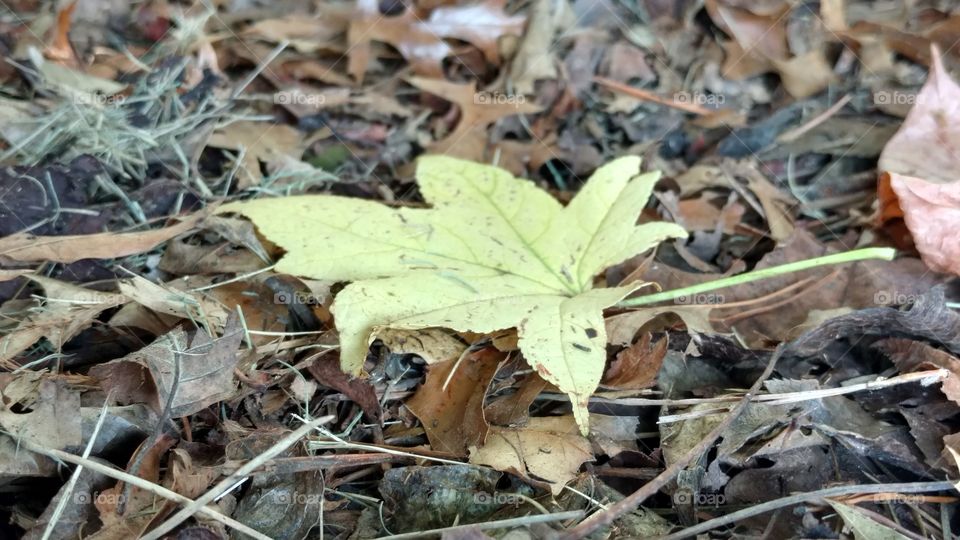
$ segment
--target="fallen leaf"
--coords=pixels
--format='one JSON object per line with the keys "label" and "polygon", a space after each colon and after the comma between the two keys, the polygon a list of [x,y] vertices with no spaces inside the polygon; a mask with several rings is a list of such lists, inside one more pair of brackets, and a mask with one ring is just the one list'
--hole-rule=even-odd
{"label": "fallen leaf", "polygon": [[334,389],[343,394],[362,409],[368,418],[379,425],[382,418],[381,406],[375,390],[369,382],[346,374],[340,369],[336,358],[331,356],[319,356],[307,367],[310,374],[322,385]]}
{"label": "fallen leaf", "polygon": [[85,259],[107,259],[123,257],[145,252],[170,239],[193,229],[205,215],[201,213],[188,216],[178,223],[164,228],[131,233],[104,233],[87,235],[35,236],[28,233],[18,233],[0,239],[0,260],[4,259],[21,262],[45,261],[49,262],[70,263]]}
{"label": "fallen leaf", "polygon": [[26,316],[20,320],[16,327],[7,331],[0,339],[0,364],[12,369],[20,367],[10,361],[44,337],[56,351],[61,351],[66,342],[84,330],[90,327],[101,313],[109,309],[126,303],[128,299],[123,295],[107,293],[84,288],[35,274],[28,274],[25,276],[43,287],[46,296],[43,304],[27,310]]}
{"label": "fallen leaf", "polygon": [[635,390],[649,388],[655,384],[655,380],[667,350],[668,338],[663,338],[651,347],[651,336],[647,332],[639,341],[620,352],[605,373],[602,384],[611,388],[626,390]]}
{"label": "fallen leaf", "polygon": [[901,533],[873,519],[856,507],[835,501],[829,500],[827,502],[836,510],[843,520],[846,527],[853,531],[854,538],[858,540],[908,540],[909,538]]}
{"label": "fallen leaf", "polygon": [[292,158],[295,162],[299,162],[304,150],[304,137],[294,128],[284,124],[247,121],[231,122],[214,132],[207,142],[209,146],[231,150],[243,153],[238,172],[238,189],[244,189],[262,184],[263,176],[260,167],[260,161],[268,165],[282,163],[285,158]]}
{"label": "fallen leaf", "polygon": [[653,247],[663,239],[685,237],[682,227],[668,223],[635,224],[640,210],[646,202],[659,174],[640,174],[640,158],[624,157],[598,169],[566,208],[532,184],[496,168],[439,156],[428,156],[420,160],[417,175],[419,187],[432,209],[403,208],[395,210],[370,201],[330,196],[308,196],[260,200],[223,206],[220,210],[249,216],[263,234],[288,252],[276,267],[280,272],[331,280],[353,281],[338,294],[332,309],[340,335],[342,369],[354,374],[361,372],[372,334],[380,327],[409,328],[445,327],[453,330],[485,333],[517,326],[524,357],[541,375],[569,395],[582,429],[587,432],[586,402],[599,383],[606,357],[606,338],[601,309],[616,304],[639,285],[593,290],[593,277],[603,269]]}
{"label": "fallen leaf", "polygon": [[879,188],[881,208],[880,214],[887,217],[902,216],[907,227],[924,262],[934,271],[960,274],[960,238],[950,233],[960,222],[960,184],[953,172],[960,169],[960,156],[957,149],[960,143],[960,88],[945,71],[939,51],[933,50],[933,61],[928,79],[918,95],[914,106],[900,128],[883,150],[878,165],[881,175]]}
{"label": "fallen leaf", "polygon": [[488,426],[483,413],[483,406],[487,388],[495,374],[504,354],[488,348],[466,356],[461,361],[457,358],[429,367],[425,382],[404,405],[421,421],[433,449],[449,452],[459,457],[467,457],[470,446],[481,446],[486,437]]}
{"label": "fallen leaf", "polygon": [[394,354],[413,354],[423,358],[429,365],[458,359],[463,354],[467,347],[463,342],[443,329],[437,328],[430,328],[414,330],[383,328],[376,333],[376,337]]}
{"label": "fallen leaf", "polygon": [[43,447],[59,449],[74,449],[80,447],[82,440],[80,409],[80,392],[70,387],[63,379],[45,379],[39,383],[39,394],[30,412],[15,412],[7,408],[7,403],[0,404],[0,425],[6,433],[18,440],[22,439]]}
{"label": "fallen leaf", "polygon": [[357,81],[362,82],[371,56],[371,40],[384,42],[396,48],[411,65],[416,73],[431,77],[443,77],[442,61],[454,51],[443,39],[450,38],[465,41],[477,47],[491,63],[499,64],[498,40],[503,36],[520,34],[524,26],[525,17],[518,15],[508,15],[504,10],[504,0],[486,0],[480,3],[437,7],[425,16],[418,14],[416,8],[408,8],[398,16],[384,16],[380,11],[380,4],[375,0],[357,0],[357,14],[351,18],[348,33],[348,71]]}
{"label": "fallen leaf", "polygon": [[526,422],[529,417],[529,409],[536,398],[549,384],[535,372],[531,372],[524,379],[517,390],[512,394],[495,399],[484,408],[484,416],[490,424],[505,426]]}
{"label": "fallen leaf", "polygon": [[942,368],[951,372],[951,376],[941,381],[941,390],[946,397],[960,405],[960,360],[951,354],[933,347],[925,343],[901,338],[890,338],[877,343],[875,347],[887,354],[901,373],[906,373],[931,369]]}
{"label": "fallen leaf", "polygon": [[567,2],[558,3],[553,0],[536,0],[530,9],[530,22],[509,67],[509,77],[512,82],[514,91],[520,94],[533,94],[536,81],[546,79],[552,80],[557,78],[556,59],[553,52],[555,34],[563,31],[573,24],[573,14]]}
{"label": "fallen leaf", "polygon": [[346,30],[348,25],[347,13],[336,14],[328,12],[339,6],[326,5],[323,9],[322,15],[315,17],[307,17],[297,14],[291,14],[281,18],[258,20],[243,30],[242,35],[278,43],[287,39],[293,48],[302,53],[314,53],[322,49],[337,49],[339,38]]}
{"label": "fallen leaf", "polygon": [[470,463],[489,466],[499,471],[512,473],[528,478],[546,481],[554,495],[559,494],[567,482],[575,478],[582,464],[593,459],[590,442],[577,431],[578,421],[569,415],[554,417],[535,417],[530,419],[527,425],[519,428],[490,427],[485,444],[481,447],[470,449]]}
{"label": "fallen leaf", "polygon": [[[142,349],[117,360],[94,366],[89,373],[99,379],[107,391],[115,389],[119,395],[140,400],[148,396],[147,402],[159,413],[169,406],[169,416],[175,418],[191,415],[219,401],[229,398],[235,392],[234,369],[239,359],[238,350],[244,334],[239,325],[239,317],[233,312],[222,337],[213,341],[202,331],[196,332],[192,339],[181,328],[176,328]],[[156,392],[151,391],[148,380],[153,384]]]}
{"label": "fallen leaf", "polygon": [[226,323],[228,311],[215,303],[186,291],[177,290],[169,286],[154,283],[140,276],[133,276],[132,278],[118,281],[118,287],[121,293],[131,300],[158,313],[203,323],[210,328],[219,329]]}
{"label": "fallen leaf", "polygon": [[[119,481],[115,486],[100,493],[93,500],[100,513],[100,519],[103,525],[96,533],[88,536],[95,540],[119,540],[140,537],[154,519],[170,512],[174,508],[167,500],[159,497],[149,490]],[[143,452],[143,456],[136,471],[130,471],[150,483],[159,483],[161,458],[177,441],[168,435],[162,435],[151,447],[145,447],[153,438],[148,439],[137,451],[128,466],[128,471],[137,457]]]}
{"label": "fallen leaf", "polygon": [[442,80],[414,77],[408,81],[417,88],[436,95],[456,105],[460,111],[460,117],[455,129],[442,139],[431,144],[429,150],[434,153],[480,161],[484,156],[484,151],[487,145],[487,135],[486,128],[502,118],[518,114],[529,114],[539,112],[541,108],[527,101],[523,96],[490,95],[477,92],[475,80],[465,84],[457,84]]}
{"label": "fallen leaf", "polygon": [[739,80],[775,70],[780,75],[784,88],[795,98],[805,98],[822,90],[835,80],[835,76],[823,52],[818,48],[796,56],[790,52],[787,27],[792,6],[784,3],[769,13],[755,13],[737,3],[724,0],[706,0],[706,11],[717,25],[735,40],[724,44],[726,55],[723,70],[725,76]]}

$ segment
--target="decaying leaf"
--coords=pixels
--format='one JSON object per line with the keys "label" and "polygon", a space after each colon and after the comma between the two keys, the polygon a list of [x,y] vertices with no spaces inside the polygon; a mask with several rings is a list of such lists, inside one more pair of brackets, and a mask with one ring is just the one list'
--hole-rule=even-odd
{"label": "decaying leaf", "polygon": [[925,263],[933,270],[960,274],[960,239],[953,232],[960,223],[960,185],[955,174],[960,166],[960,156],[956,150],[960,137],[960,88],[945,70],[939,51],[935,50],[928,80],[916,98],[915,105],[896,134],[887,144],[880,157],[878,168],[882,173],[879,188],[881,215],[887,217],[902,216]]}
{"label": "decaying leaf", "polygon": [[340,292],[332,308],[340,334],[342,368],[351,373],[360,373],[373,331],[380,327],[410,328],[443,327],[464,331],[485,333],[512,327],[518,328],[520,348],[528,362],[545,378],[570,396],[581,429],[587,433],[586,402],[599,383],[605,362],[606,335],[601,312],[635,290],[638,285],[594,290],[592,278],[605,268],[647,250],[666,238],[681,238],[687,235],[680,226],[668,223],[635,224],[659,174],[640,174],[640,158],[623,157],[599,169],[565,209],[545,192],[501,169],[439,156],[421,158],[417,173],[419,188],[432,209],[401,208],[397,211],[370,201],[328,196],[309,196],[260,200],[223,206],[222,211],[238,212],[252,219],[263,234],[288,252],[276,267],[278,271],[321,279],[355,281]]}
{"label": "decaying leaf", "polygon": [[405,404],[421,421],[433,448],[461,456],[467,456],[469,447],[482,445],[487,433],[488,425],[484,417],[484,399],[489,385],[504,354],[491,349],[479,351],[464,357],[461,362],[456,358],[430,367],[424,383]]}
{"label": "decaying leaf", "polygon": [[475,80],[465,84],[457,84],[442,80],[415,77],[408,80],[411,84],[422,90],[436,95],[455,104],[460,109],[460,117],[456,126],[446,137],[431,144],[430,149],[432,153],[442,154],[465,159],[482,160],[487,143],[488,136],[486,128],[501,118],[519,114],[526,114],[540,112],[541,108],[532,103],[528,103],[522,96],[511,99],[501,100],[482,93],[478,93]]}
{"label": "decaying leaf", "polygon": [[127,302],[125,295],[106,293],[73,285],[54,279],[27,273],[28,278],[43,287],[45,295],[43,304],[26,309],[24,316],[15,327],[0,337],[0,362],[15,370],[9,361],[45,337],[58,352],[67,341],[92,325],[98,316],[104,311]]}
{"label": "decaying leaf", "polygon": [[436,7],[427,15],[418,14],[415,8],[409,8],[400,16],[386,17],[380,13],[380,6],[376,0],[361,0],[357,2],[358,14],[351,20],[348,31],[349,59],[348,72],[361,82],[370,60],[371,50],[370,40],[382,41],[395,47],[406,58],[417,73],[433,77],[442,77],[442,60],[454,51],[443,39],[452,38],[468,42],[479,48],[490,62],[499,63],[498,40],[501,36],[520,33],[526,17],[520,15],[510,16],[503,10],[504,0],[490,0],[473,4]]}
{"label": "decaying leaf", "polygon": [[668,340],[664,337],[651,347],[651,337],[648,332],[637,342],[620,352],[612,363],[604,376],[603,384],[608,387],[631,390],[647,388],[654,385],[655,379],[667,351]]}
{"label": "decaying leaf", "polygon": [[178,223],[164,228],[140,232],[124,233],[104,233],[87,235],[35,236],[28,233],[18,233],[0,239],[0,260],[6,259],[21,262],[44,261],[64,263],[70,263],[85,259],[105,259],[122,257],[147,251],[168,240],[193,228],[202,218],[203,214],[195,214],[184,219]]}
{"label": "decaying leaf", "polygon": [[262,122],[242,121],[232,123],[215,132],[208,141],[209,146],[227,149],[243,153],[238,172],[238,186],[242,189],[259,185],[263,178],[260,167],[260,161],[276,170],[296,165],[303,152],[303,137],[295,128],[282,124],[269,124]]}
{"label": "decaying leaf", "polygon": [[519,428],[507,428],[491,426],[484,446],[470,449],[470,462],[490,466],[500,471],[509,472],[533,479],[541,479],[548,482],[554,495],[558,494],[566,483],[575,477],[582,463],[593,459],[590,442],[577,431],[577,421],[571,416],[533,417],[527,425]]}
{"label": "decaying leaf", "polygon": [[158,413],[169,406],[171,418],[193,414],[214,403],[230,397],[235,390],[234,368],[238,361],[238,349],[243,337],[238,316],[234,313],[228,323],[223,337],[212,341],[203,331],[198,331],[191,340],[182,328],[176,328],[144,348],[117,360],[98,365],[91,369],[91,375],[100,378],[105,388],[116,390],[122,401],[147,401]]}
{"label": "decaying leaf", "polygon": [[834,501],[828,500],[829,504],[833,507],[842,518],[845,524],[853,533],[856,540],[907,540],[909,537],[871,518],[857,507]]}
{"label": "decaying leaf", "polygon": [[40,381],[38,399],[32,404],[32,411],[26,414],[15,412],[4,405],[0,406],[0,424],[5,432],[16,439],[20,439],[49,448],[63,449],[68,448],[78,448],[81,442],[80,393],[61,379],[49,380]]}
{"label": "decaying leaf", "polygon": [[429,364],[437,363],[459,358],[467,348],[463,342],[448,332],[438,328],[431,328],[416,330],[408,330],[388,328],[384,328],[377,331],[376,338],[394,354],[414,354],[421,357]]}

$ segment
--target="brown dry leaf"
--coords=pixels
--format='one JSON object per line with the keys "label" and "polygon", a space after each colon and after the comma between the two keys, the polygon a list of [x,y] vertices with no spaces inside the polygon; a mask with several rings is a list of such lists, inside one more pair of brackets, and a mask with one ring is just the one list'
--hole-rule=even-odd
{"label": "brown dry leaf", "polygon": [[298,130],[285,124],[248,121],[241,121],[231,123],[218,129],[208,140],[208,146],[244,153],[237,174],[238,179],[237,188],[244,189],[262,184],[263,176],[260,167],[260,161],[269,166],[290,167],[285,158],[292,159],[294,163],[299,163],[304,150],[304,137]]}
{"label": "brown dry leaf", "polygon": [[484,418],[483,406],[487,388],[505,354],[492,349],[483,349],[465,356],[459,361],[455,359],[431,366],[428,370],[425,381],[412,398],[404,404],[421,421],[433,449],[451,453],[460,457],[467,457],[469,448],[482,445],[487,435],[488,425]]}
{"label": "brown dry leaf", "polygon": [[82,442],[80,406],[80,392],[71,388],[62,378],[52,379],[41,380],[39,387],[39,394],[35,402],[31,404],[31,411],[27,413],[15,412],[7,408],[8,404],[0,400],[0,426],[11,436],[19,440],[25,440],[40,446],[58,449],[79,448]]}
{"label": "brown dry leaf", "polygon": [[[191,415],[219,401],[229,398],[235,393],[234,368],[239,360],[238,351],[244,335],[235,311],[231,316],[223,337],[212,341],[203,331],[197,331],[192,339],[180,328],[176,328],[142,349],[117,360],[94,366],[89,373],[99,379],[106,390],[115,390],[118,395],[147,402],[158,412],[162,412],[169,402],[170,416],[176,418]],[[157,391],[151,392],[151,383]]]}
{"label": "brown dry leaf", "polygon": [[952,375],[941,382],[941,391],[949,399],[960,405],[960,359],[949,353],[933,347],[923,342],[900,338],[890,338],[873,345],[888,355],[897,367],[901,373],[906,373],[941,368],[948,370]]}
{"label": "brown dry leaf", "polygon": [[[150,524],[157,518],[165,515],[175,508],[168,500],[144,489],[119,482],[113,487],[98,494],[94,502],[100,514],[100,519],[103,525],[95,534],[84,537],[93,540],[125,540],[131,538],[139,538]],[[151,483],[159,483],[161,457],[178,441],[167,435],[162,435],[151,448],[140,447],[131,459],[130,467],[138,455],[144,451],[144,455],[136,472],[137,476]]]}
{"label": "brown dry leaf", "polygon": [[795,98],[805,98],[822,90],[835,80],[832,68],[827,61],[824,51],[818,48],[797,56],[792,55],[788,44],[787,13],[792,7],[786,3],[780,3],[773,11],[754,12],[734,3],[723,0],[706,0],[705,7],[712,20],[735,40],[723,44],[726,54],[723,69],[724,76],[734,79],[743,79],[775,70],[780,75],[784,88]]}
{"label": "brown dry leaf", "polygon": [[651,336],[648,332],[639,341],[620,352],[605,373],[602,384],[607,387],[624,390],[638,390],[652,387],[656,382],[656,377],[667,351],[668,339],[663,338],[651,346]]}
{"label": "brown dry leaf", "polygon": [[320,384],[338,391],[345,395],[349,400],[357,404],[364,412],[368,419],[379,425],[382,419],[382,410],[374,388],[368,380],[352,377],[346,374],[340,369],[339,360],[336,356],[330,354],[317,357],[308,367],[308,371]]}
{"label": "brown dry leaf", "polygon": [[546,79],[552,80],[557,78],[556,59],[553,52],[555,33],[563,31],[574,23],[574,16],[567,2],[557,2],[553,0],[536,0],[530,9],[530,22],[510,65],[508,77],[512,83],[513,90],[519,94],[533,94],[536,81]]}
{"label": "brown dry leaf", "polygon": [[43,261],[47,262],[70,263],[85,259],[105,259],[118,258],[145,252],[170,239],[193,229],[205,216],[206,211],[185,217],[179,223],[163,228],[131,233],[103,233],[87,235],[37,236],[26,233],[18,233],[0,239],[0,261],[5,260],[24,262]]}
{"label": "brown dry leaf", "polygon": [[48,45],[44,48],[43,53],[44,57],[66,66],[74,68],[79,67],[79,63],[69,38],[69,34],[72,23],[72,17],[78,1],[74,0],[57,10],[56,24],[51,30],[52,36]]}
{"label": "brown dry leaf", "polygon": [[484,161],[482,157],[487,144],[487,135],[486,128],[501,118],[518,114],[529,114],[539,112],[541,108],[525,100],[522,96],[513,96],[506,100],[494,99],[486,94],[477,92],[475,80],[465,84],[458,84],[440,80],[434,80],[415,76],[407,82],[422,90],[436,95],[458,106],[460,113],[460,118],[455,129],[443,139],[430,144],[430,152],[479,161]]}
{"label": "brown dry leaf", "polygon": [[156,284],[140,276],[134,276],[130,279],[118,281],[118,287],[121,293],[131,300],[158,313],[200,322],[211,328],[218,329],[223,327],[228,317],[228,311],[216,303],[182,290],[178,290],[168,285]]}
{"label": "brown dry leaf", "polygon": [[705,194],[700,197],[682,200],[677,203],[677,210],[679,214],[676,221],[689,231],[712,231],[716,230],[718,223],[722,223],[722,230],[727,234],[735,234],[737,225],[741,223],[746,210],[742,204],[735,202],[719,208],[710,201],[715,198]]}
{"label": "brown dry leaf", "polygon": [[659,307],[641,308],[606,318],[605,323],[609,343],[620,345],[630,345],[638,331],[652,321],[665,314],[671,314],[677,316],[684,324],[689,332],[712,334],[718,333],[712,325],[709,317],[712,306],[706,305],[670,305]]}
{"label": "brown dry leaf", "polygon": [[535,481],[539,479],[548,483],[553,494],[559,494],[566,483],[576,477],[582,464],[593,459],[591,443],[580,434],[573,415],[553,417],[532,417],[526,426],[515,428],[490,426],[485,443],[482,447],[470,447],[470,463],[489,466],[499,471],[512,473]]}
{"label": "brown dry leaf", "polygon": [[60,351],[66,342],[93,324],[102,311],[127,303],[128,299],[123,295],[105,293],[76,286],[50,278],[30,274],[26,276],[44,288],[46,299],[44,304],[25,310],[27,314],[14,329],[7,331],[0,341],[0,364],[11,369],[19,367],[10,360],[26,350],[42,338],[46,338],[55,351]]}
{"label": "brown dry leaf", "polygon": [[496,399],[484,408],[484,416],[490,424],[507,426],[526,422],[529,417],[529,408],[541,392],[550,385],[537,372],[530,372],[524,379],[514,393]]}
{"label": "brown dry leaf", "polygon": [[[290,15],[280,18],[259,20],[243,30],[242,35],[278,43],[285,40],[289,41],[291,46],[301,53],[314,53],[321,49],[332,50],[340,49],[340,37],[346,31],[349,19],[346,13],[337,14],[324,12],[320,17],[306,17],[302,15]],[[327,11],[333,6],[325,6]]]}
{"label": "brown dry leaf", "polygon": [[916,98],[916,103],[899,130],[887,144],[880,157],[878,167],[882,173],[879,186],[880,214],[887,218],[902,215],[906,225],[924,262],[934,271],[960,274],[960,237],[953,233],[960,224],[960,184],[955,173],[960,169],[960,88],[949,76],[945,70],[938,51],[933,52],[934,59],[928,80]]}
{"label": "brown dry leaf", "polygon": [[453,48],[443,40],[449,38],[465,41],[477,47],[492,64],[500,63],[498,41],[504,35],[519,35],[524,27],[525,17],[520,15],[508,15],[504,10],[504,0],[487,0],[473,4],[436,7],[427,15],[417,13],[417,8],[408,8],[403,14],[396,16],[381,15],[378,0],[357,0],[357,12],[351,19],[348,34],[348,71],[358,82],[362,82],[370,60],[371,52],[371,40],[384,42],[396,48],[410,64],[416,73],[429,77],[439,78],[443,76],[442,60],[453,53]]}
{"label": "brown dry leaf", "polygon": [[459,358],[468,347],[448,331],[440,328],[432,328],[412,330],[384,328],[376,332],[376,338],[394,354],[413,354],[420,357],[429,364],[435,364]]}
{"label": "brown dry leaf", "polygon": [[771,237],[779,242],[785,240],[790,237],[794,230],[794,222],[789,210],[795,202],[792,198],[785,194],[771,183],[766,177],[750,166],[738,166],[735,171],[748,180],[748,187],[756,196],[762,206],[768,226],[770,230]]}

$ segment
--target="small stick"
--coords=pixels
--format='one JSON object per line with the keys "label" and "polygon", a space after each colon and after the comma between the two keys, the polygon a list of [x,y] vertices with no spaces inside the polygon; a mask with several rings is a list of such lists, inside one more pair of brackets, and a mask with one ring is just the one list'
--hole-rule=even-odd
{"label": "small stick", "polygon": [[672,464],[655,478],[644,485],[632,494],[613,505],[609,509],[595,513],[575,527],[560,535],[560,540],[576,540],[587,537],[598,529],[609,526],[618,518],[636,509],[648,498],[652,496],[679,474],[686,466],[707,451],[729,428],[748,406],[753,396],[759,391],[763,384],[772,373],[778,360],[783,353],[785,345],[781,344],[773,353],[764,371],[726,418],[717,425],[704,439],[677,461]]}
{"label": "small stick", "polygon": [[830,107],[815,117],[805,124],[782,134],[777,138],[777,142],[782,143],[790,143],[821,124],[835,114],[852,99],[850,94],[847,94]]}
{"label": "small stick", "polygon": [[334,416],[324,416],[307,423],[284,437],[265,452],[251,460],[219,482],[202,496],[196,499],[150,532],[142,537],[142,540],[158,540],[177,526],[194,514],[203,510],[207,504],[232,488],[247,477],[250,473],[297,442],[317,427],[332,420]]}
{"label": "small stick", "polygon": [[[85,468],[123,482],[131,484],[169,500],[182,504],[191,504],[192,500],[166,488],[125,472],[110,467],[100,462],[78,456],[59,450],[46,448],[26,440],[22,440],[18,443],[32,452],[70,463],[81,465]],[[258,540],[273,540],[268,537],[249,527],[226,516],[207,506],[203,506],[197,512]]]}
{"label": "small stick", "polygon": [[694,114],[706,116],[717,113],[718,111],[709,109],[690,103],[684,103],[659,96],[651,92],[630,86],[611,79],[596,76],[592,79],[599,84],[606,87],[611,90],[622,93],[640,100],[652,102]]}
{"label": "small stick", "polygon": [[[68,501],[73,492],[83,470],[83,465],[78,465],[75,469],[65,487],[54,511],[51,515],[43,534],[40,540],[49,540],[66,507]],[[91,437],[82,454],[82,459],[88,459],[107,415],[108,403],[112,401],[112,390],[105,400]]]}

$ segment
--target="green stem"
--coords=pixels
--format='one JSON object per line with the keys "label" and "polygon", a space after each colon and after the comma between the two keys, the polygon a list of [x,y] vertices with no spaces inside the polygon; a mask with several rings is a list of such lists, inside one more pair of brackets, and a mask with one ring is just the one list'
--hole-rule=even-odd
{"label": "green stem", "polygon": [[872,259],[891,260],[895,257],[896,251],[892,248],[864,248],[851,251],[823,256],[752,271],[737,275],[677,289],[627,299],[616,305],[620,307],[637,307],[676,299],[683,296],[693,295],[759,280],[818,267]]}

